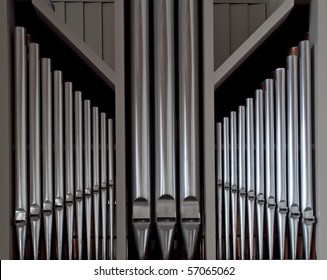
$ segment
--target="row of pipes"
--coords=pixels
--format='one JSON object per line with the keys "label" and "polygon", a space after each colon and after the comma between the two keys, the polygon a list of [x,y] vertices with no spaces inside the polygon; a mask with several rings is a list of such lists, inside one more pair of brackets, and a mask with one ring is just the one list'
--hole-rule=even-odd
{"label": "row of pipes", "polygon": [[[91,100],[83,100],[81,91],[73,91],[73,83],[63,81],[63,72],[59,70],[52,71],[50,58],[40,58],[40,44],[27,40],[26,30],[22,27],[15,27],[15,191],[15,222],[19,255],[19,259],[30,258],[38,259],[40,255],[40,242],[41,228],[44,228],[44,236],[46,259],[54,258],[63,259],[63,247],[68,248],[68,259],[96,258],[109,259],[114,258],[114,215],[114,191],[114,120],[107,118],[106,113],[100,113],[98,107],[91,106]],[[31,236],[33,253],[26,254],[26,235]],[[77,245],[73,246],[77,234]],[[86,243],[83,237],[85,229]],[[86,250],[86,256],[82,255]]]}
{"label": "row of pipes", "polygon": [[[273,73],[271,78],[265,79],[260,88],[255,91],[255,98],[246,98],[246,104],[238,107],[238,111],[232,111],[229,116],[216,124],[217,208],[217,259],[252,259],[275,258],[284,259],[286,251],[290,251],[289,258],[310,258],[313,229],[315,220],[314,213],[312,162],[312,148],[311,77],[310,47],[308,39],[300,42],[298,46],[291,48],[286,60],[286,68],[277,68]],[[298,250],[299,225],[301,224],[304,253]],[[274,247],[278,241],[278,254],[274,253]],[[290,245],[286,246],[286,239]]]}

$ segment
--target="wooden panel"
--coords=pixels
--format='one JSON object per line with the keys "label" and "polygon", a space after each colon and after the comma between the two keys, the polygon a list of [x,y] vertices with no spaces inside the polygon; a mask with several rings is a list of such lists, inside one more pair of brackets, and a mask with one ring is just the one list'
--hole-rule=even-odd
{"label": "wooden panel", "polygon": [[115,4],[111,3],[104,3],[103,6],[102,10],[103,14],[103,59],[114,71],[115,69]]}
{"label": "wooden panel", "polygon": [[83,18],[83,3],[81,2],[78,2],[74,3],[66,3],[66,22],[71,29],[82,39],[84,39],[84,30],[83,25],[84,27]]}
{"label": "wooden panel", "polygon": [[102,4],[100,3],[85,3],[84,6],[84,21],[85,31],[84,35],[85,35],[84,39],[87,45],[90,46],[102,59]]}
{"label": "wooden panel", "polygon": [[264,4],[249,4],[248,7],[248,12],[249,26],[248,33],[249,31],[249,36],[265,21],[266,17],[266,5]]}
{"label": "wooden panel", "polygon": [[230,9],[229,4],[215,4],[214,7],[214,69],[217,69],[230,55]]}
{"label": "wooden panel", "polygon": [[231,53],[233,53],[248,37],[248,5],[246,4],[231,4],[230,7],[231,37]]}
{"label": "wooden panel", "polygon": [[55,10],[55,14],[64,22],[65,22],[65,3],[63,2],[58,2],[54,3]]}

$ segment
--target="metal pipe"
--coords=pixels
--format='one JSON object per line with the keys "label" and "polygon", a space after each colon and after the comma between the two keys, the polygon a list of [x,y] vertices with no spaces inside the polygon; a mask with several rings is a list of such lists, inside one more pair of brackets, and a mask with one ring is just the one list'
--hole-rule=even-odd
{"label": "metal pipe", "polygon": [[246,193],[246,179],[245,158],[246,160],[245,153],[245,106],[239,106],[238,117],[238,141],[239,145],[238,154],[238,176],[239,196],[239,200],[240,208],[239,212],[240,214],[240,225],[241,247],[241,259],[244,260],[245,256],[245,209],[246,203],[245,205]]}
{"label": "metal pipe", "polygon": [[63,86],[62,71],[54,71],[54,145],[55,143],[54,149],[55,179],[55,207],[56,227],[57,247],[58,259],[61,260],[62,258],[63,234],[64,212],[64,169],[63,171],[64,163],[63,154],[64,150],[63,135]]}
{"label": "metal pipe", "polygon": [[311,100],[311,74],[310,43],[308,40],[300,41],[299,48],[299,58],[300,66],[299,68],[300,80],[300,156],[301,180],[300,178],[301,186],[301,202],[302,222],[304,245],[305,258],[309,260],[311,252],[313,225],[315,221],[313,205],[313,189],[312,166],[312,145]]}
{"label": "metal pipe", "polygon": [[41,163],[40,132],[40,70],[39,49],[39,45],[36,43],[30,43],[29,46],[29,133],[30,155],[30,219],[31,225],[32,243],[34,255],[34,259],[38,259],[41,219]]}
{"label": "metal pipe", "polygon": [[230,159],[231,173],[230,177],[231,195],[232,217],[232,230],[233,250],[233,258],[235,261],[237,254],[237,199],[238,193],[237,170],[237,117],[236,112],[232,111],[230,115]]}
{"label": "metal pipe", "polygon": [[200,177],[199,132],[199,83],[198,22],[198,0],[180,0],[179,4],[179,93],[180,110],[179,111],[179,127],[180,133],[179,137],[180,143],[180,190],[181,212],[181,221],[183,234],[187,252],[188,258],[193,258],[195,252],[201,220],[200,209]]}
{"label": "metal pipe", "polygon": [[91,149],[91,107],[90,100],[85,100],[84,103],[84,157],[85,161],[84,168],[84,178],[85,190],[84,188],[85,196],[85,205],[86,227],[86,233],[87,255],[87,259],[90,260],[91,258],[91,224],[92,202],[92,181],[91,174],[92,170]]}
{"label": "metal pipe", "polygon": [[52,169],[53,171],[52,146],[52,90],[51,67],[51,60],[47,58],[43,58],[41,62],[42,64],[42,130],[43,152],[43,209],[44,227],[45,233],[46,255],[47,259],[49,260],[51,256],[52,228],[53,212],[53,176]]}
{"label": "metal pipe", "polygon": [[107,122],[106,113],[101,113],[100,117],[101,127],[101,210],[102,226],[101,224],[102,232],[102,259],[105,260],[106,258],[106,251],[107,241],[106,243],[107,235],[107,202],[108,204],[107,195],[107,140]]}
{"label": "metal pipe", "polygon": [[255,180],[254,169],[254,121],[253,102],[253,98],[247,98],[246,101],[246,155],[247,177],[246,175],[247,181],[247,193],[248,215],[248,223],[249,245],[249,257],[251,261],[254,256],[254,246],[253,248],[254,242],[254,219],[255,197],[255,183],[254,178]]}
{"label": "metal pipe", "polygon": [[264,125],[263,102],[263,89],[257,89],[255,95],[255,124],[256,128],[255,133],[256,142],[255,140],[256,147],[255,151],[256,167],[255,169],[256,183],[257,212],[258,243],[259,259],[262,260],[263,258],[263,249],[264,245],[263,241],[264,223],[264,213],[265,195],[264,186],[265,182],[264,173]]}
{"label": "metal pipe", "polygon": [[78,91],[75,91],[75,125],[74,129],[75,133],[75,190],[76,212],[77,231],[78,241],[78,257],[80,261],[82,258],[82,249],[83,235],[82,237],[83,229],[83,201],[84,195],[83,188],[83,164],[82,166],[83,159],[82,134],[83,136],[82,123],[82,92]]}
{"label": "metal pipe", "polygon": [[223,136],[223,144],[224,150],[223,148],[224,168],[224,174],[223,179],[225,208],[224,210],[225,218],[225,249],[226,259],[229,260],[230,258],[230,241],[229,243],[230,235],[230,181],[230,154],[229,156],[230,151],[229,144],[230,140],[229,131],[229,119],[228,117],[224,117],[223,122],[223,129],[224,133]]}
{"label": "metal pipe", "polygon": [[15,217],[14,217],[16,229],[18,249],[19,249],[19,257],[22,261],[25,257],[26,235],[26,229],[28,212],[27,197],[27,65],[26,42],[26,32],[24,27],[16,27],[15,30],[15,149],[16,147],[15,160]]}
{"label": "metal pipe", "polygon": [[268,235],[268,239],[269,259],[273,259],[274,237],[274,232],[275,210],[276,205],[275,188],[275,164],[274,141],[275,137],[274,132],[274,85],[272,79],[267,79],[264,81],[265,99],[265,142],[266,146],[265,155],[266,164],[265,162],[266,186],[266,193],[267,215]]}
{"label": "metal pipe", "polygon": [[274,71],[275,81],[276,105],[276,174],[276,179],[277,201],[277,213],[279,240],[279,245],[280,259],[284,259],[285,247],[285,240],[286,220],[288,209],[287,205],[286,182],[286,134],[285,101],[285,88],[286,84],[285,77],[285,68],[279,68]]}
{"label": "metal pipe", "polygon": [[98,260],[99,256],[99,226],[100,228],[99,219],[100,197],[99,188],[100,184],[99,163],[99,107],[92,107],[93,133],[93,195],[94,217],[94,228],[95,250],[95,259]]}
{"label": "metal pipe", "polygon": [[156,222],[163,258],[168,260],[173,242],[174,231],[176,223],[176,188],[175,165],[175,101],[174,50],[174,0],[159,0],[154,2],[155,36],[155,83],[156,143]]}
{"label": "metal pipe", "polygon": [[219,260],[223,260],[223,249],[222,232],[223,226],[222,221],[223,217],[222,212],[222,189],[223,185],[222,164],[222,125],[219,121],[216,125],[216,165],[217,171],[216,169],[217,183],[217,197],[216,201],[217,205],[217,221],[218,249],[217,256]]}
{"label": "metal pipe", "polygon": [[149,0],[135,0],[131,2],[131,33],[132,37],[131,44],[131,115],[131,125],[132,131],[131,135],[132,143],[132,195],[133,207],[132,222],[133,222],[136,244],[140,259],[144,260],[148,241],[150,222],[150,151],[149,120],[150,116],[149,111],[149,21]]}
{"label": "metal pipe", "polygon": [[65,191],[66,215],[68,242],[68,256],[70,260],[72,259],[73,249],[73,235],[74,213],[74,202],[73,167],[73,99],[72,82],[65,82],[65,166],[66,170],[65,175]]}
{"label": "metal pipe", "polygon": [[298,225],[300,216],[299,203],[299,166],[298,143],[298,70],[298,47],[290,48],[290,52],[287,58],[287,174],[288,196],[289,218],[288,217],[289,225],[289,230],[292,259],[296,259],[298,234]]}
{"label": "metal pipe", "polygon": [[115,179],[115,174],[114,145],[114,120],[109,118],[108,123],[108,154],[109,176],[109,211],[109,232],[110,238],[109,257],[111,260],[115,259],[114,250],[114,244],[115,222],[115,195],[114,191]]}

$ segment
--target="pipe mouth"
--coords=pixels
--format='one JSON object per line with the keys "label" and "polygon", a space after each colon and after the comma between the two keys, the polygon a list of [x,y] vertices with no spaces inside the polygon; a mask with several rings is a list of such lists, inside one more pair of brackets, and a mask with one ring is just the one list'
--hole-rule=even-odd
{"label": "pipe mouth", "polygon": [[299,50],[298,52],[298,47],[293,47],[288,50],[288,55],[291,55],[298,56]]}

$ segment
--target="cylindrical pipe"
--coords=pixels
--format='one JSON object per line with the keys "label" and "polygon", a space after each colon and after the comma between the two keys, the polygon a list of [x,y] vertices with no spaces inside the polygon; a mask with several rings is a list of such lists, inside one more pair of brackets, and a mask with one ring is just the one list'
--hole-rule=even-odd
{"label": "cylindrical pipe", "polygon": [[99,256],[99,226],[100,228],[99,219],[99,211],[100,206],[99,189],[100,184],[99,163],[99,108],[94,106],[92,110],[93,132],[93,195],[94,217],[94,228],[95,250],[95,259],[98,260]]}
{"label": "cylindrical pipe", "polygon": [[75,125],[74,129],[75,133],[75,189],[76,211],[77,230],[78,240],[78,256],[80,261],[82,257],[82,244],[83,238],[82,240],[83,226],[83,201],[84,193],[83,188],[84,190],[83,181],[83,168],[82,161],[83,163],[82,140],[83,136],[82,125],[82,94],[80,91],[76,91],[75,94]]}
{"label": "cylindrical pipe", "polygon": [[222,221],[223,217],[222,212],[222,192],[223,180],[222,169],[223,171],[222,164],[222,125],[219,121],[216,125],[216,166],[217,188],[217,196],[216,200],[217,206],[217,234],[218,238],[217,243],[218,241],[217,251],[218,249],[217,255],[217,259],[222,260],[223,258],[223,243],[222,238],[223,234],[222,233],[223,225]]}
{"label": "cylindrical pipe", "polygon": [[107,122],[106,113],[101,113],[100,117],[101,127],[101,183],[101,211],[102,227],[101,225],[102,231],[102,259],[104,260],[106,259],[107,233],[107,202],[108,204],[107,195],[107,140]]}
{"label": "cylindrical pipe", "polygon": [[84,188],[85,196],[85,205],[86,227],[86,233],[87,255],[87,259],[90,260],[91,258],[91,216],[92,208],[91,210],[92,197],[91,199],[92,193],[92,181],[91,174],[92,170],[91,147],[91,107],[90,100],[85,100],[84,103],[84,180],[85,190]]}
{"label": "cylindrical pipe", "polygon": [[306,259],[310,259],[313,225],[315,221],[313,206],[313,188],[312,165],[312,134],[311,111],[311,74],[310,43],[308,40],[300,41],[299,48],[299,57],[300,65],[299,69],[300,79],[300,153],[301,194],[301,207],[303,223],[304,250]]}
{"label": "cylindrical pipe", "polygon": [[31,228],[34,259],[38,259],[39,247],[40,227],[41,205],[41,150],[40,146],[41,142],[40,127],[41,120],[40,115],[40,70],[39,49],[39,45],[36,43],[30,43],[29,46],[29,128],[30,162],[30,212]]}
{"label": "cylindrical pipe", "polygon": [[258,239],[258,243],[259,259],[262,260],[263,258],[263,249],[264,245],[263,243],[264,221],[264,212],[265,194],[264,185],[265,187],[264,174],[264,124],[263,101],[263,89],[257,89],[255,95],[255,103],[256,101],[255,110],[255,136],[256,140],[255,142],[256,146],[255,151],[255,160],[256,164],[255,168],[256,186],[257,210],[257,217]]}
{"label": "cylindrical pipe", "polygon": [[296,259],[298,232],[298,222],[300,217],[299,181],[299,175],[298,134],[298,117],[299,119],[298,110],[298,48],[296,47],[291,49],[287,59],[287,174],[288,196],[289,220],[289,227],[292,259]]}
{"label": "cylindrical pipe", "polygon": [[240,226],[241,248],[241,259],[244,260],[245,256],[245,212],[246,206],[245,202],[246,194],[246,177],[245,160],[246,162],[245,149],[245,106],[239,106],[238,115],[238,143],[239,147],[238,152],[238,184],[239,188],[240,220]]}
{"label": "cylindrical pipe", "polygon": [[54,146],[54,166],[55,176],[54,180],[55,188],[55,201],[56,223],[57,249],[58,259],[61,260],[62,258],[63,233],[64,201],[64,161],[63,154],[64,150],[63,135],[63,85],[62,72],[57,70],[58,71],[54,71]]}
{"label": "cylindrical pipe", "polygon": [[51,60],[47,58],[43,58],[42,61],[42,130],[43,152],[43,208],[44,226],[45,234],[46,252],[46,256],[49,261],[51,253],[51,249],[53,206],[53,174],[52,172],[53,168],[52,161],[53,163],[52,154],[52,90],[51,67]]}
{"label": "cylindrical pipe", "polygon": [[131,164],[132,172],[132,178],[133,222],[136,244],[140,259],[144,259],[147,245],[150,222],[150,146],[149,123],[150,116],[149,111],[149,0],[133,0],[131,4],[131,64],[131,139],[132,145],[131,150],[132,160]]}
{"label": "cylindrical pipe", "polygon": [[284,260],[285,244],[286,216],[288,211],[287,207],[286,180],[286,133],[285,100],[285,88],[286,84],[285,77],[285,68],[279,68],[274,71],[275,81],[276,105],[276,185],[277,195],[278,223],[280,258]]}
{"label": "cylindrical pipe", "polygon": [[65,82],[65,170],[66,168],[65,177],[65,191],[66,213],[67,228],[68,242],[68,255],[69,259],[72,259],[73,249],[73,228],[74,218],[73,213],[74,204],[73,206],[74,198],[74,190],[73,167],[73,97],[72,82]]}
{"label": "cylindrical pipe", "polygon": [[17,237],[17,241],[19,252],[19,256],[21,260],[25,258],[26,228],[28,211],[27,200],[27,123],[27,65],[26,42],[26,32],[24,27],[16,27],[15,30],[15,146],[16,150],[15,157],[15,190],[16,194],[15,199],[15,221]]}
{"label": "cylindrical pipe", "polygon": [[189,258],[193,257],[195,251],[201,219],[200,212],[200,171],[199,138],[200,133],[199,128],[199,63],[198,32],[198,0],[179,0],[179,52],[179,114],[180,168],[180,193],[182,226],[187,253]]}
{"label": "cylindrical pipe", "polygon": [[176,187],[175,164],[175,85],[174,64],[175,60],[174,55],[174,0],[159,0],[154,2],[155,38],[155,92],[156,152],[156,216],[157,228],[162,252],[164,259],[168,259],[173,241],[173,237],[176,220]]}

